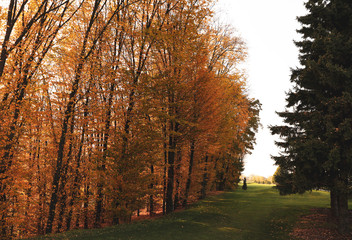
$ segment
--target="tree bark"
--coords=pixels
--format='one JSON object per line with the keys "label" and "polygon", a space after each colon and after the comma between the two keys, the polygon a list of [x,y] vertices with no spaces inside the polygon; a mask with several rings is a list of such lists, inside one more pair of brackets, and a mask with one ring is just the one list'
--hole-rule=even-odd
{"label": "tree bark", "polygon": [[167,143],[166,126],[166,122],[163,127],[164,143],[163,141],[164,159],[163,176],[163,202],[162,207],[163,215],[167,214],[166,213],[166,200],[167,182],[167,168],[168,160]]}
{"label": "tree bark", "polygon": [[174,177],[175,179],[174,172],[174,167],[175,157],[176,145],[175,141],[174,136],[169,136],[169,141],[168,160],[168,166],[167,171],[168,175],[167,180],[166,199],[166,214],[168,214],[174,211],[173,195],[174,191]]}
{"label": "tree bark", "polygon": [[201,194],[200,199],[204,199],[206,196],[206,191],[208,179],[207,169],[208,159],[208,155],[206,155],[205,158],[205,164],[204,169],[203,180],[201,186],[202,186],[201,190]]}
{"label": "tree bark", "polygon": [[338,229],[340,233],[344,234],[349,232],[350,231],[349,226],[349,219],[348,200],[348,195],[347,191],[344,191],[338,194]]}
{"label": "tree bark", "polygon": [[190,158],[188,172],[188,176],[186,184],[185,194],[185,198],[183,202],[183,206],[186,206],[187,204],[188,199],[189,195],[190,188],[192,180],[192,175],[194,159],[195,143],[194,139],[193,141],[192,139],[190,146]]}
{"label": "tree bark", "polygon": [[[154,195],[152,194],[150,194],[149,201],[149,215],[151,216],[155,215],[154,208]],[[154,179],[153,179],[150,185],[150,188],[152,192],[154,188]],[[154,165],[151,165],[151,174],[154,175]],[[139,215],[139,208],[138,210],[138,217]]]}
{"label": "tree bark", "polygon": [[175,170],[175,164],[176,150],[177,146],[175,133],[179,132],[178,131],[178,123],[176,123],[173,119],[170,123],[170,131],[168,147],[168,166],[167,171],[168,175],[167,179],[166,200],[166,214],[168,214],[174,211],[174,201],[173,197],[174,193]]}
{"label": "tree bark", "polygon": [[174,205],[174,209],[177,209],[180,205],[180,181],[181,175],[180,171],[181,167],[182,153],[180,148],[178,148],[176,156],[175,177],[176,184],[175,193]]}
{"label": "tree bark", "polygon": [[338,211],[339,208],[338,203],[338,198],[337,194],[335,190],[331,190],[330,193],[330,199],[331,213],[332,217],[336,220],[337,219],[339,214]]}
{"label": "tree bark", "polygon": [[88,214],[89,208],[88,210],[89,204],[90,187],[90,186],[91,185],[87,184],[84,189],[84,194],[85,194],[83,210],[84,214],[84,229],[88,229],[89,225],[88,218],[89,218]]}

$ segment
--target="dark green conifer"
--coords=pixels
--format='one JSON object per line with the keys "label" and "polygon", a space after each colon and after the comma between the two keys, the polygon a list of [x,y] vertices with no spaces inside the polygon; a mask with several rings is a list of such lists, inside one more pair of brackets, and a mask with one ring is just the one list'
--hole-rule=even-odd
{"label": "dark green conifer", "polygon": [[322,188],[330,190],[331,194],[331,206],[333,215],[338,219],[340,232],[348,232],[348,190],[352,167],[352,0],[310,0],[305,4],[309,12],[306,16],[297,18],[303,27],[297,32],[302,34],[303,40],[296,43],[300,50],[300,62],[302,66],[292,71],[291,80],[294,85],[293,89],[288,93],[286,110],[277,114],[284,119],[285,125],[271,127],[272,134],[279,134],[283,141],[277,143],[282,149],[281,155],[274,158],[282,173],[277,181],[280,193],[300,193],[308,190]]}

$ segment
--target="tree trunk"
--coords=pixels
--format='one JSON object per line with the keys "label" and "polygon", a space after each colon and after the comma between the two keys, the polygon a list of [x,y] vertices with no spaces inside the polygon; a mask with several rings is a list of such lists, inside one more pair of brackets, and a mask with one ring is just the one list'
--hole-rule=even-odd
{"label": "tree trunk", "polygon": [[[348,182],[347,180],[343,180],[339,177],[335,177],[332,182],[331,190],[330,191],[330,195],[331,213],[334,219],[337,220],[338,230],[341,234],[344,234],[349,232],[350,231],[349,226],[349,221],[348,198]],[[346,177],[349,174],[345,174]],[[337,174],[332,175],[336,176]],[[341,173],[340,176],[342,175]]]}
{"label": "tree trunk", "polygon": [[218,181],[220,182],[218,182],[216,190],[219,191],[223,191],[224,189],[224,176],[223,178],[224,173],[220,173],[219,176]]}
{"label": "tree trunk", "polygon": [[168,152],[168,160],[167,175],[168,175],[167,179],[166,200],[166,214],[168,214],[174,211],[174,203],[173,198],[174,190],[175,172],[175,168],[176,146],[176,139],[175,134],[178,130],[178,124],[173,121],[171,121],[170,126],[170,133],[168,147],[169,147]]}
{"label": "tree trunk", "polygon": [[71,160],[73,148],[73,134],[75,122],[73,116],[71,119],[71,125],[69,135],[70,133],[70,139],[69,150],[67,156],[67,161],[64,165],[63,168],[63,172],[61,182],[60,192],[61,196],[60,201],[59,207],[60,205],[57,227],[57,232],[60,232],[62,226],[64,213],[65,213],[67,201],[67,189],[65,189],[65,185],[67,184],[68,176],[68,172],[69,164]]}
{"label": "tree trunk", "polygon": [[[154,195],[152,194],[150,195],[149,204],[149,215],[151,216],[155,215],[154,208]],[[153,179],[150,185],[150,188],[152,192],[154,188],[154,179]],[[151,165],[151,174],[154,175],[154,167],[155,166]],[[139,208],[138,210],[138,217],[139,215]]]}
{"label": "tree trunk", "polygon": [[206,155],[205,160],[204,172],[203,176],[203,180],[201,184],[202,188],[201,189],[201,194],[200,199],[204,199],[206,196],[206,191],[208,179],[207,169],[208,159],[208,155]]}
{"label": "tree trunk", "polygon": [[190,150],[190,159],[189,163],[188,176],[186,184],[185,194],[185,198],[183,202],[183,206],[186,206],[187,204],[192,179],[192,173],[194,160],[195,142],[194,140],[191,141]]}
{"label": "tree trunk", "polygon": [[349,232],[350,231],[349,226],[349,219],[348,200],[348,195],[347,191],[343,191],[338,194],[338,229],[341,234],[344,234]]}
{"label": "tree trunk", "polygon": [[82,144],[84,132],[84,130],[83,129],[81,142],[79,148],[79,152],[76,161],[76,168],[74,180],[73,187],[71,194],[71,198],[69,202],[69,211],[66,220],[66,230],[67,232],[70,228],[72,219],[73,210],[73,207],[79,192],[79,183],[80,175],[79,171],[80,165],[80,161],[82,150]]}
{"label": "tree trunk", "polygon": [[330,193],[330,199],[331,213],[332,217],[336,220],[337,219],[339,214],[338,211],[338,197],[335,190],[331,190]]}
{"label": "tree trunk", "polygon": [[169,139],[168,161],[167,173],[168,173],[167,181],[166,198],[166,214],[173,212],[174,210],[173,196],[174,190],[174,177],[175,179],[174,172],[174,167],[175,157],[176,145],[175,141],[174,136],[170,136]]}
{"label": "tree trunk", "polygon": [[163,147],[164,151],[164,160],[163,177],[163,203],[162,207],[163,215],[167,214],[166,213],[166,199],[167,181],[167,172],[168,154],[167,150],[166,135],[166,123],[163,127],[164,139]]}
{"label": "tree trunk", "polygon": [[85,194],[83,210],[84,214],[84,229],[88,229],[89,225],[88,219],[89,217],[88,215],[89,211],[88,206],[89,208],[89,203],[90,187],[88,183],[84,189],[84,194]]}
{"label": "tree trunk", "polygon": [[180,205],[180,181],[181,175],[180,171],[181,165],[182,156],[181,149],[178,149],[176,157],[176,166],[175,172],[176,170],[175,177],[176,183],[175,194],[174,205],[174,209],[177,209]]}

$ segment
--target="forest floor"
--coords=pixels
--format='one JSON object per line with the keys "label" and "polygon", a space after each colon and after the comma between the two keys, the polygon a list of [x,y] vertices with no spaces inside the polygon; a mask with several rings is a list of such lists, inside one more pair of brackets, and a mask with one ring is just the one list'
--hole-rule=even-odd
{"label": "forest floor", "polygon": [[[347,235],[343,235],[339,234],[335,224],[332,222],[330,214],[330,209],[324,208],[315,208],[311,209],[309,213],[300,217],[299,221],[297,221],[295,226],[293,230],[290,234],[291,239],[312,240],[352,240],[352,234]],[[352,223],[352,211],[350,211],[350,223]]]}
{"label": "forest floor", "polygon": [[247,184],[249,188],[245,191],[241,189],[231,192],[226,192],[219,195],[213,196],[194,204],[187,209],[160,218],[137,221],[131,224],[125,224],[101,229],[75,230],[64,233],[46,236],[36,239],[87,239],[144,240],[220,240],[227,239],[235,240],[246,239],[250,240],[291,239],[307,239],[311,240],[320,239],[352,239],[338,235],[333,225],[327,221],[327,213],[326,209],[329,205],[329,192],[315,191],[301,195],[282,196],[270,185]]}

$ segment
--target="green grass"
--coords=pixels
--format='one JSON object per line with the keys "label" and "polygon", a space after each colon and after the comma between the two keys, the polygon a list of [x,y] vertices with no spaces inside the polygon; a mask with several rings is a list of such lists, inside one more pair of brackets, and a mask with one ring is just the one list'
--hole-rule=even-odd
{"label": "green grass", "polygon": [[313,192],[300,195],[280,196],[276,190],[269,185],[265,185],[249,184],[247,192],[241,189],[208,198],[194,205],[190,208],[184,211],[174,213],[158,219],[141,221],[130,224],[115,226],[102,229],[82,230],[76,230],[60,234],[52,235],[40,238],[38,239],[96,239],[147,240],[151,239],[156,240],[189,240],[200,240],[245,239],[252,240],[261,239],[265,240],[270,239],[289,239],[288,235],[299,216],[309,212],[309,209],[319,207],[329,207],[329,193],[325,192]]}

